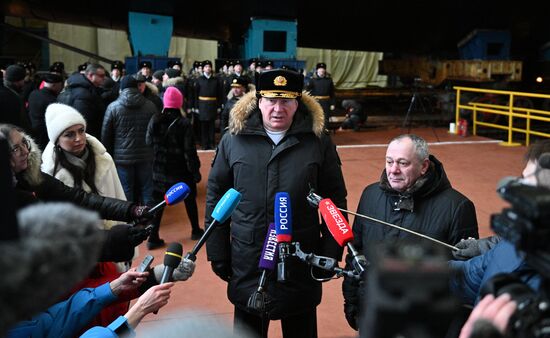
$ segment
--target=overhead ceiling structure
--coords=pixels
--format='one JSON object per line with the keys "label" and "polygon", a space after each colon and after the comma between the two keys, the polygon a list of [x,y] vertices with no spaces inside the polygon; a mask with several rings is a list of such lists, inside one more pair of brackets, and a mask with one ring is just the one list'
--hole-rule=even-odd
{"label": "overhead ceiling structure", "polygon": [[40,19],[50,21],[124,30],[128,29],[128,11],[133,11],[174,16],[174,35],[217,40],[221,42],[240,44],[252,17],[298,20],[298,47],[375,51],[380,51],[397,55],[412,54],[451,58],[457,56],[457,43],[474,29],[509,29],[512,36],[512,57],[520,57],[526,53],[536,53],[539,47],[550,39],[550,25],[547,20],[548,6],[545,1],[534,1],[531,5],[524,1],[513,6],[498,1],[470,0],[452,1],[430,0],[403,1],[389,0],[344,0],[328,3],[310,0],[295,1],[289,0],[266,1],[258,0],[232,0],[192,1],[170,0],[79,0],[69,4],[65,1],[3,0],[0,14]]}

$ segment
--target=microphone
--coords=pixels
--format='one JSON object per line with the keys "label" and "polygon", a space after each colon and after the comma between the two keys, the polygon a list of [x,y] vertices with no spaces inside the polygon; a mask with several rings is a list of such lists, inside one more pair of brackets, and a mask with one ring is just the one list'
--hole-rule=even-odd
{"label": "microphone", "polygon": [[172,275],[174,271],[178,266],[182,258],[183,249],[181,244],[174,242],[169,245],[165,253],[164,259],[163,263],[165,267],[159,284],[163,284],[172,281]]}
{"label": "microphone", "polygon": [[177,183],[167,190],[164,196],[164,200],[151,208],[147,211],[151,215],[155,213],[159,209],[167,205],[173,205],[178,203],[184,200],[189,195],[190,191],[189,186],[184,183],[180,182],[181,183]]}
{"label": "microphone", "polygon": [[277,260],[278,252],[277,247],[278,243],[274,223],[270,223],[263,246],[260,258],[259,267],[262,272],[259,281],[259,285],[257,290],[250,297],[247,305],[250,309],[262,312],[265,308],[265,303],[264,290],[268,271],[274,271]]}
{"label": "microphone", "polygon": [[364,255],[360,255],[354,247],[352,243],[354,236],[351,228],[346,220],[333,202],[328,197],[320,201],[319,206],[319,210],[332,236],[340,246],[347,246],[348,249],[352,257],[352,266],[357,273],[361,275],[365,270],[368,263]]}
{"label": "microphone", "polygon": [[[375,222],[403,231],[407,232],[414,235],[431,241],[449,248],[456,251],[459,250],[458,248],[436,239],[428,236],[406,228],[387,222],[365,215],[341,208],[336,208],[336,209],[358,217],[364,218],[369,220]],[[315,193],[313,189],[311,189],[307,197],[307,200],[310,205],[315,208],[319,208],[321,202],[323,198]]]}
{"label": "microphone", "polygon": [[275,229],[277,240],[279,244],[279,254],[280,262],[278,263],[277,276],[277,280],[280,282],[285,282],[288,277],[288,274],[286,268],[286,260],[289,255],[290,248],[289,245],[292,239],[292,216],[290,198],[289,194],[286,192],[278,192],[275,197],[274,206]]}
{"label": "microphone", "polygon": [[194,246],[191,252],[188,252],[184,258],[196,261],[196,255],[200,249],[204,244],[215,228],[215,224],[221,224],[225,222],[231,215],[240,201],[242,196],[236,189],[230,188],[222,197],[218,202],[211,215],[214,220],[211,223],[206,229],[204,233]]}
{"label": "microphone", "polygon": [[[167,283],[173,281],[173,277],[172,276],[174,271],[178,266],[182,259],[183,249],[181,244],[175,242],[170,244],[169,244],[165,253],[163,264],[164,264],[164,270],[159,284]],[[158,313],[158,309],[152,313],[156,314]]]}

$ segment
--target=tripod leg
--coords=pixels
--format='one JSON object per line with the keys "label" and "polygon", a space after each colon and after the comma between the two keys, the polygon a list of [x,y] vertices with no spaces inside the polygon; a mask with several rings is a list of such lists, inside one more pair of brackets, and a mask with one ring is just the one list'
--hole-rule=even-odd
{"label": "tripod leg", "polygon": [[411,101],[407,110],[404,121],[403,122],[402,128],[404,129],[408,127],[408,133],[410,133],[411,125],[411,118],[410,116],[414,108],[417,97],[416,98],[416,93],[414,93],[411,99]]}

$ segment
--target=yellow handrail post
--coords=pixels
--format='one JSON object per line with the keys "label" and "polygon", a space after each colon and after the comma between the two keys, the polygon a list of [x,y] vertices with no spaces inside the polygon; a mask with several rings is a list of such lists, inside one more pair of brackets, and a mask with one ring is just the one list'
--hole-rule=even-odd
{"label": "yellow handrail post", "polygon": [[472,122],[473,126],[472,128],[473,132],[472,132],[474,136],[477,135],[477,105],[474,104],[473,107],[474,107],[472,111]]}
{"label": "yellow handrail post", "polygon": [[531,117],[530,115],[531,111],[529,110],[527,111],[526,126],[526,146],[529,146],[530,142],[530,127]]}
{"label": "yellow handrail post", "polygon": [[508,144],[510,145],[512,144],[513,134],[512,128],[513,126],[513,117],[512,113],[513,113],[514,96],[513,94],[509,94],[509,98],[508,117]]}
{"label": "yellow handrail post", "polygon": [[457,88],[456,97],[455,114],[455,124],[457,127],[458,128],[459,117],[460,113],[459,115],[460,96],[460,89]]}

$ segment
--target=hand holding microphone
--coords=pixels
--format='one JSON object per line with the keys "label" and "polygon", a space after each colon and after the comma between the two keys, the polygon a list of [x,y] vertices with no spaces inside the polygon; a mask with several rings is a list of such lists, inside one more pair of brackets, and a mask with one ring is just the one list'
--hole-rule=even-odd
{"label": "hand holding microphone", "polygon": [[[194,262],[186,258],[183,258],[176,268],[173,271],[172,275],[173,281],[185,281],[190,278],[193,274],[196,266]],[[165,267],[164,263],[154,266],[153,271],[155,276],[155,280],[160,283],[161,280],[164,273]]]}
{"label": "hand holding microphone", "polygon": [[[173,271],[177,268],[179,264],[182,259],[183,249],[181,244],[177,243],[171,243],[168,247],[165,253],[164,260],[164,269],[160,279],[159,284],[163,284],[168,283],[173,281]],[[158,309],[152,313],[156,314],[158,313]],[[154,278],[157,278],[156,273]]]}
{"label": "hand holding microphone", "polygon": [[149,222],[154,216],[157,210],[162,208],[167,205],[174,205],[184,200],[188,196],[190,192],[190,188],[184,183],[180,182],[175,184],[169,189],[167,191],[164,196],[164,200],[151,208],[141,205],[137,205],[132,208],[131,214],[135,224],[143,224]]}

